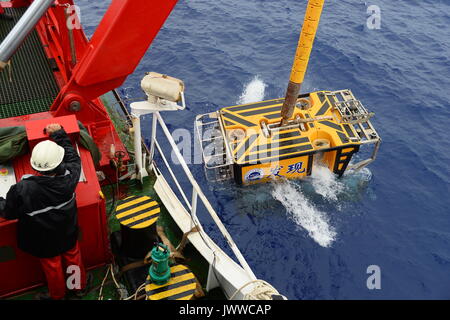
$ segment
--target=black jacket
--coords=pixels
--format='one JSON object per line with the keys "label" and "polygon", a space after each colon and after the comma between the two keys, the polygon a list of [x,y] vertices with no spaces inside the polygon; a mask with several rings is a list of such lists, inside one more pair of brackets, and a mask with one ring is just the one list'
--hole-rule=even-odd
{"label": "black jacket", "polygon": [[78,237],[77,206],[75,196],[75,190],[79,180],[81,171],[81,160],[64,130],[60,130],[51,134],[51,138],[66,150],[62,165],[64,174],[57,176],[26,176],[9,190],[6,200],[0,197],[0,216],[10,220],[18,219],[17,239],[19,248],[28,253],[39,258],[50,258],[61,254],[74,247]]}

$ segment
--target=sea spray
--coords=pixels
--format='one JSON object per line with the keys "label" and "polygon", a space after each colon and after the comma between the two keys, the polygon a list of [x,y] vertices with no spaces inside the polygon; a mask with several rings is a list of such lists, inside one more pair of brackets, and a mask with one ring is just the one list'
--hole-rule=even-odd
{"label": "sea spray", "polygon": [[346,187],[344,183],[338,180],[338,177],[334,173],[330,171],[328,167],[321,165],[315,165],[313,168],[311,177],[310,178],[311,183],[316,193],[320,195],[325,199],[331,202],[335,202],[338,201],[338,195],[346,191]]}
{"label": "sea spray", "polygon": [[265,93],[266,84],[258,77],[260,76],[256,76],[248,83],[247,83],[242,94],[237,102],[239,104],[246,104],[261,101],[264,99]]}
{"label": "sea spray", "polygon": [[359,201],[363,198],[366,193],[368,185],[372,177],[372,173],[368,168],[364,168],[358,171],[350,170],[345,172],[343,176],[340,178],[326,167],[325,166],[315,165],[312,170],[312,174],[305,182],[303,189],[306,194],[313,193],[318,195],[327,202],[331,204],[341,211],[343,210],[345,203]]}
{"label": "sea spray", "polygon": [[329,224],[329,220],[326,214],[317,209],[305,196],[299,186],[295,184],[295,182],[287,180],[281,180],[279,181],[273,182],[272,196],[284,206],[296,224],[300,226],[307,231],[310,237],[320,245],[324,247],[330,247],[336,237],[336,233],[333,227]]}

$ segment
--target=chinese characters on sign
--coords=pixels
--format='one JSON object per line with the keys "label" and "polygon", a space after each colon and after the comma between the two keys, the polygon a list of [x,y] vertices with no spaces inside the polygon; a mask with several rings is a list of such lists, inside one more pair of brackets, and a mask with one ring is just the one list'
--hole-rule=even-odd
{"label": "chinese characters on sign", "polygon": [[300,174],[305,172],[306,170],[307,169],[303,168],[303,162],[298,162],[298,163],[291,165],[290,164],[288,170],[287,174],[298,173]]}
{"label": "chinese characters on sign", "polygon": [[[293,174],[301,174],[306,172],[306,168],[303,167],[303,162],[297,162],[297,163],[290,165],[288,165],[287,171],[284,173],[288,175]],[[277,166],[270,169],[270,177],[283,177],[282,170],[285,166]]]}
{"label": "chinese characters on sign", "polygon": [[273,177],[282,177],[282,175],[280,175],[280,172],[282,168],[283,170],[283,166],[276,166],[278,167],[271,168],[270,171],[270,176]]}

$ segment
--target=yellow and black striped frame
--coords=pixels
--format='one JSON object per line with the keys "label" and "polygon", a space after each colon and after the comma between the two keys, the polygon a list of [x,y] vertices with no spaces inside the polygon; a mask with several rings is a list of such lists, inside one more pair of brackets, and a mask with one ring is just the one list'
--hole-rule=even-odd
{"label": "yellow and black striped frame", "polygon": [[[315,156],[319,154],[323,155],[324,163],[335,173],[340,176],[344,174],[354,154],[359,151],[361,144],[357,133],[350,123],[342,123],[339,113],[334,109],[338,99],[331,91],[319,91],[300,96],[292,120],[300,118],[307,120],[303,127],[282,129],[268,136],[263,132],[262,121],[271,126],[281,122],[281,109],[284,99],[277,99],[223,108],[219,112],[221,124],[224,130],[226,145],[233,157],[234,177],[238,184],[250,184],[264,182],[281,176],[290,179],[302,178],[311,175]],[[326,139],[331,144],[325,149],[317,148],[313,142],[319,139]],[[246,133],[242,139],[237,139],[233,134],[237,130]],[[309,106],[305,111],[300,104],[301,100],[308,102]]]}

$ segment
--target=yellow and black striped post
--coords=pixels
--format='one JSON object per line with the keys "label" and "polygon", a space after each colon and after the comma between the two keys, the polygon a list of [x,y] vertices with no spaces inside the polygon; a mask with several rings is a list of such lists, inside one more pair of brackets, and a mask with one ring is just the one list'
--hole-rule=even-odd
{"label": "yellow and black striped post", "polygon": [[140,229],[145,228],[152,225],[157,221],[160,212],[160,208],[158,203],[147,196],[132,196],[125,199],[121,204],[117,206],[116,211],[116,217],[121,225],[134,229]]}
{"label": "yellow and black striped post", "polygon": [[288,121],[293,115],[294,110],[307,69],[311,52],[319,24],[321,15],[325,0],[309,0],[300,37],[297,48],[285,99],[281,113],[282,117],[281,126],[286,125]]}
{"label": "yellow and black striped post", "polygon": [[162,285],[158,285],[152,282],[150,276],[147,276],[145,290],[146,292],[147,300],[192,300],[197,294],[198,282],[195,276],[186,266],[177,264],[170,268],[171,274],[170,281]]}
{"label": "yellow and black striped post", "polygon": [[159,241],[158,240],[156,229],[156,223],[159,217],[160,209],[158,202],[147,196],[132,196],[123,200],[117,207],[115,212],[116,218],[119,222],[121,226],[121,232],[122,240],[121,249],[122,253],[128,257],[135,258],[144,258],[146,254],[150,251],[154,243]]}

